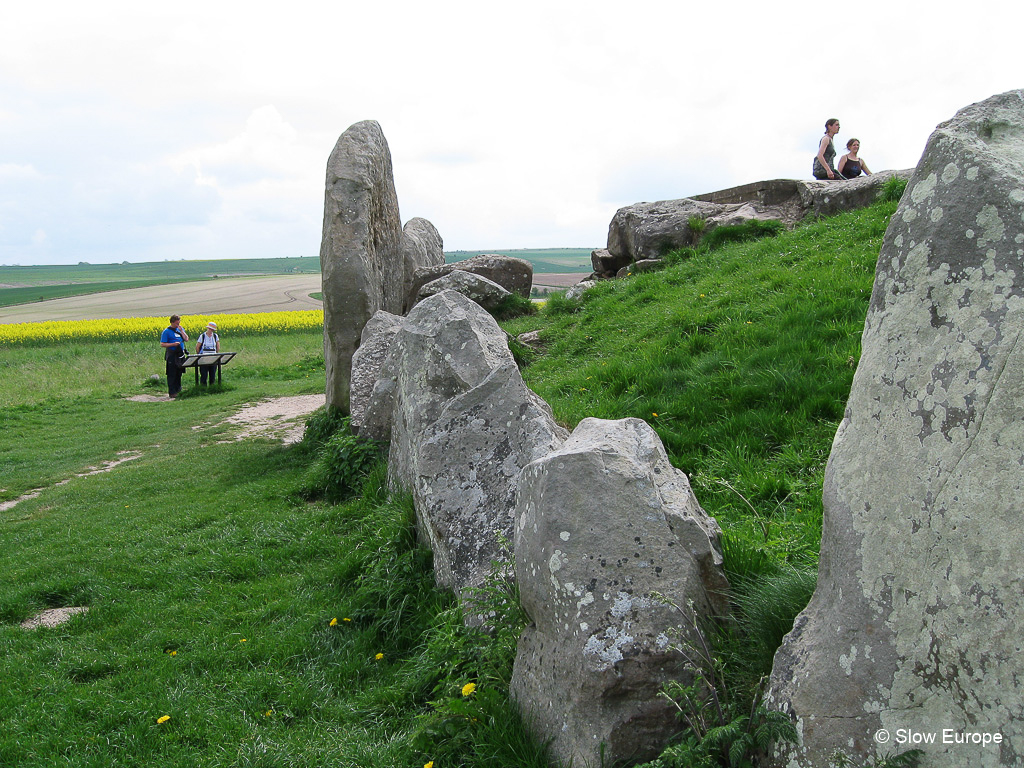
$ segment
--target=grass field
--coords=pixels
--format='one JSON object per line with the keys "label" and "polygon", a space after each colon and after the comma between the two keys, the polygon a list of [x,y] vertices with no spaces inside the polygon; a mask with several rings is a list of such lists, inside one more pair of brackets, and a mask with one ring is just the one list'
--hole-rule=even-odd
{"label": "grass field", "polygon": [[[311,445],[282,446],[266,439],[235,441],[224,419],[244,404],[268,398],[323,392],[322,334],[317,331],[232,338],[240,356],[225,371],[223,386],[198,391],[188,376],[180,401],[134,402],[126,396],[165,393],[159,350],[152,342],[126,342],[112,356],[103,342],[2,350],[0,372],[4,426],[0,439],[0,501],[11,503],[33,488],[40,493],[0,512],[0,766],[24,768],[126,766],[224,766],[425,765],[542,765],[541,752],[526,736],[504,695],[518,623],[510,619],[506,635],[490,637],[465,629],[452,596],[434,589],[430,554],[416,544],[409,500],[385,494],[383,464],[357,483],[356,496],[327,504],[310,483],[321,454]],[[42,609],[84,605],[90,611],[58,627],[25,631],[18,624]],[[78,475],[126,452],[134,458],[102,474]],[[452,717],[451,708],[473,712],[473,722]]]}

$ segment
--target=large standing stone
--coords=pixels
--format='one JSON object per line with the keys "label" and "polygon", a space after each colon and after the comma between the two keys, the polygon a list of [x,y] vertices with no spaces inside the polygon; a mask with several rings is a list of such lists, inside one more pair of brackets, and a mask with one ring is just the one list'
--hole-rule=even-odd
{"label": "large standing stone", "polygon": [[680,727],[675,708],[658,693],[669,679],[692,681],[694,672],[674,646],[682,637],[696,643],[695,613],[699,621],[725,612],[727,584],[721,569],[717,523],[699,507],[685,474],[671,465],[659,438],[650,426],[638,419],[613,421],[585,418],[562,446],[526,467],[520,476],[515,538],[516,572],[523,607],[533,622],[520,637],[511,690],[526,719],[562,765],[617,765],[624,760],[636,761],[653,758]]}
{"label": "large standing stone", "polygon": [[[796,718],[801,744],[778,755],[778,766],[826,766],[833,749],[846,750],[860,765],[866,757],[915,746],[927,751],[922,766],[1018,766],[1024,764],[1024,573],[1020,564],[1024,542],[1024,342],[1024,91],[1013,91],[963,109],[935,130],[884,239],[863,339],[863,353],[827,467],[824,488],[825,514],[817,590],[776,656],[768,701]],[[1001,743],[949,743],[966,733],[997,735]],[[931,735],[936,743],[897,741],[909,731]]]}
{"label": "large standing stone", "polygon": [[479,305],[452,290],[433,295],[416,305],[395,337],[370,403],[371,412],[391,411],[389,478],[393,485],[413,492],[419,533],[433,550],[437,584],[459,590],[481,584],[490,571],[492,561],[508,563],[510,557],[502,543],[512,540],[514,498],[521,467],[555,447],[565,438],[565,430],[555,424],[549,407],[525,386],[509,350],[504,332]]}
{"label": "large standing stone", "polygon": [[404,225],[401,245],[404,267],[404,273],[402,295],[406,305],[402,308],[406,313],[410,308],[409,299],[416,270],[444,265],[443,239],[430,221],[418,217],[410,220]]}
{"label": "large standing stone", "polygon": [[326,373],[326,404],[349,412],[351,362],[365,324],[375,312],[382,309],[395,314],[402,313],[404,276],[400,246],[402,234],[397,197],[394,188],[390,151],[380,127],[374,120],[354,124],[341,135],[329,159],[327,167],[322,244],[320,252],[324,310],[324,350]]}

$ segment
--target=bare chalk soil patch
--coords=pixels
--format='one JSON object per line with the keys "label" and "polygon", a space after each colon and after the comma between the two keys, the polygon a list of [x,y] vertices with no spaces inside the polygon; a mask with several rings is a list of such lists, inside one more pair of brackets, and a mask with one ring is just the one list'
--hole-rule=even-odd
{"label": "bare chalk soil patch", "polygon": [[235,435],[237,440],[259,437],[281,440],[285,444],[292,444],[301,441],[305,427],[305,417],[325,404],[325,394],[314,394],[279,398],[245,406],[236,414],[226,419],[223,423],[240,426],[241,430]]}
{"label": "bare chalk soil patch", "polygon": [[86,607],[66,607],[62,608],[54,608],[45,610],[21,623],[20,627],[27,630],[31,630],[43,627],[52,628],[69,621],[73,616],[86,613],[89,609]]}

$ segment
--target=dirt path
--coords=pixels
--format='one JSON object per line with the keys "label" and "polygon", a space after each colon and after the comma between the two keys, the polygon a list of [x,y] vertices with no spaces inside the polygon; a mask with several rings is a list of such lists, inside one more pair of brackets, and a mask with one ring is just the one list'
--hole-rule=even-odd
{"label": "dirt path", "polygon": [[[279,440],[286,445],[302,441],[305,424],[305,417],[325,404],[325,394],[314,394],[279,398],[246,405],[233,415],[228,417],[218,424],[230,424],[241,428],[233,435],[235,440],[259,437]],[[144,455],[137,451],[124,451],[115,458],[90,467],[74,477],[84,477],[110,471],[120,464],[140,458]],[[16,499],[0,502],[0,513],[12,509],[19,503],[39,496],[46,488],[37,488],[24,494]],[[165,396],[137,395],[126,399],[137,402],[158,403],[172,402]],[[54,484],[53,488],[68,483],[73,478],[67,478]],[[192,427],[197,430],[211,426],[207,424]]]}
{"label": "dirt path", "polygon": [[240,440],[252,437],[268,437],[272,439],[279,439],[285,444],[292,444],[302,440],[305,424],[304,417],[311,413],[325,404],[325,394],[317,394],[278,398],[245,406],[234,415],[227,418],[224,422],[243,427],[236,435],[235,439]]}

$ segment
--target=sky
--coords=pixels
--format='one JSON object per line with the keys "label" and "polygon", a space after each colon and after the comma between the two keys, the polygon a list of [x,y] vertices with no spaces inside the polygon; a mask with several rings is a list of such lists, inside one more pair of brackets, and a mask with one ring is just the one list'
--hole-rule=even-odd
{"label": "sky", "polygon": [[299,256],[319,254],[326,162],[341,132],[361,119],[379,121],[390,148],[402,220],[429,218],[450,250],[604,246],[614,211],[635,202],[680,198],[765,179],[810,177],[810,165],[827,118],[840,118],[839,150],[852,135],[862,140],[861,155],[873,171],[914,167],[932,130],[964,106],[1024,85],[1019,43],[1024,3],[985,0],[948,6],[911,0],[732,2],[523,0],[506,4],[444,0],[409,2],[177,0],[170,3],[38,0],[5,5],[0,22],[0,265],[61,264]]}

